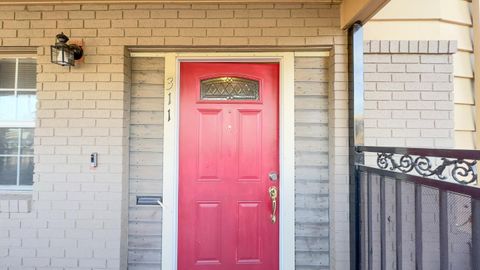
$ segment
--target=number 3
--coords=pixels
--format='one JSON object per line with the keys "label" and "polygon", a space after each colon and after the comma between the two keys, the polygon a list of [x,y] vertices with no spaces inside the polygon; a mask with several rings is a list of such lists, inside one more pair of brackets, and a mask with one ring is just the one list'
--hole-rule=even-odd
{"label": "number 3", "polygon": [[172,77],[168,77],[166,81],[167,81],[166,91],[167,90],[171,90],[173,87],[173,79]]}

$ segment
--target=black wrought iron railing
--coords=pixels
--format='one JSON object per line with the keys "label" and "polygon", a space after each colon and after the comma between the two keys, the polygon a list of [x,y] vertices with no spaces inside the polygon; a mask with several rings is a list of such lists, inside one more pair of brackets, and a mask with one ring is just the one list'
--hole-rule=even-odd
{"label": "black wrought iron railing", "polygon": [[418,270],[429,269],[452,270],[450,269],[480,270],[480,188],[477,172],[477,162],[480,158],[480,151],[382,147],[356,147],[357,160],[354,165],[358,189],[357,199],[359,203],[357,229],[360,251],[357,259],[360,269],[370,270],[375,269],[414,269]]}

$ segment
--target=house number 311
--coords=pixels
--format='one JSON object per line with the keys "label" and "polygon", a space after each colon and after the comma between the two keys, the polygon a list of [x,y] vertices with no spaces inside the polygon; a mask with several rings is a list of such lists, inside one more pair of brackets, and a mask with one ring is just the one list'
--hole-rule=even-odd
{"label": "house number 311", "polygon": [[[173,86],[173,77],[168,77],[166,80],[166,90],[170,92],[172,90]],[[169,123],[171,119],[170,112],[170,108],[168,108],[167,113],[167,120]],[[168,104],[170,107],[171,101],[171,93],[168,93]]]}

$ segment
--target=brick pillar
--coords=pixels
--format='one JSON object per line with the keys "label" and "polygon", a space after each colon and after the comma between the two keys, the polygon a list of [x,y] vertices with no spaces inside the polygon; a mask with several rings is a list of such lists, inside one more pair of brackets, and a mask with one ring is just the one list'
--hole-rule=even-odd
{"label": "brick pillar", "polygon": [[365,144],[373,146],[394,146],[440,148],[450,148],[454,146],[454,129],[453,70],[452,54],[456,52],[456,42],[452,41],[366,41],[365,46]]}
{"label": "brick pillar", "polygon": [[[453,80],[453,55],[457,50],[455,41],[366,41],[365,49],[365,144],[371,146],[419,147],[432,148],[450,148],[454,146],[454,117]],[[425,269],[440,269],[440,260],[438,259],[439,231],[438,219],[434,218],[438,213],[438,192],[423,188],[422,195],[422,210],[424,234],[423,239],[424,244],[423,263]],[[413,218],[415,214],[412,196],[414,186],[401,182],[403,228],[402,237],[402,264],[409,269],[415,268],[415,250]],[[386,243],[387,269],[394,269],[395,255],[395,225],[397,221],[394,214],[386,227]],[[396,186],[398,180],[386,179],[385,184],[385,199],[387,211],[394,211]],[[374,237],[374,258],[379,263],[379,254],[380,239]],[[366,155],[366,163],[376,167],[376,155]],[[374,177],[373,185],[374,193],[380,192],[378,178]],[[373,232],[379,233],[380,223],[373,221]],[[379,209],[378,196],[373,199],[374,209]],[[456,256],[466,261],[459,252]],[[459,207],[453,204],[449,207]],[[373,213],[374,217],[379,213]]]}

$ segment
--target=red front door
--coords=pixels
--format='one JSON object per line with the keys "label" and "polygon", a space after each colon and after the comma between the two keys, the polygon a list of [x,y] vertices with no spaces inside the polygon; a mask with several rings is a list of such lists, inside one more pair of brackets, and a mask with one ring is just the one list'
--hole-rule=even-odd
{"label": "red front door", "polygon": [[278,107],[279,69],[278,64],[264,63],[200,63],[181,63],[180,72],[180,138],[178,266],[178,270],[278,270],[279,255],[279,210],[278,197],[272,198],[279,187],[279,181],[276,177],[279,169],[278,132]]}

